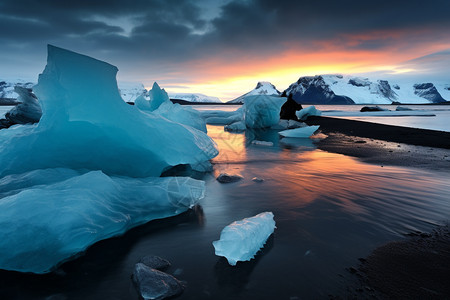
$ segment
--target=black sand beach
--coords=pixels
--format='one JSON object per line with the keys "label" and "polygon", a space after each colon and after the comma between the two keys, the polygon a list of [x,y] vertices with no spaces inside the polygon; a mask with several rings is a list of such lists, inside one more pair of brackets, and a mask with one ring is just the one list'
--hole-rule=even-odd
{"label": "black sand beach", "polygon": [[[355,274],[360,286],[350,289],[348,297],[356,299],[450,299],[450,290],[448,282],[450,275],[450,234],[448,225],[436,228],[433,233],[411,232],[407,240],[395,241],[376,248],[368,257],[359,259],[361,263],[358,268],[350,267],[350,272]],[[450,133],[446,132],[385,125],[366,122],[323,117],[312,117],[306,122],[310,125],[320,125],[321,132],[326,134],[327,138],[319,141],[317,145],[321,150],[357,157],[363,161],[374,164],[403,166],[449,172],[450,168]]]}

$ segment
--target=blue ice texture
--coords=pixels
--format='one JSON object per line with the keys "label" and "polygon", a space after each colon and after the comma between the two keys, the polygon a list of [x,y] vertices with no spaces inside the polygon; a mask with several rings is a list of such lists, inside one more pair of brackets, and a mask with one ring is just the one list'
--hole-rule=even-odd
{"label": "blue ice texture", "polygon": [[231,223],[222,230],[219,240],[213,242],[216,255],[225,257],[230,265],[235,266],[238,261],[248,261],[252,259],[259,250],[263,247],[270,235],[274,232],[275,226],[274,216],[272,212],[264,212],[255,216]]}
{"label": "blue ice texture", "polygon": [[265,128],[270,127],[277,124],[280,120],[280,112],[282,105],[288,100],[284,97],[280,97],[264,95],[254,95],[252,96],[248,96],[244,98],[244,120],[247,128]]}
{"label": "blue ice texture", "polygon": [[197,203],[204,195],[204,182],[184,177],[159,177],[165,170],[177,165],[209,165],[209,160],[218,154],[215,143],[205,133],[190,126],[175,122],[152,112],[144,112],[136,107],[127,104],[121,99],[116,80],[117,68],[105,62],[49,45],[47,65],[33,90],[38,98],[43,113],[39,123],[32,125],[16,125],[0,131],[0,269],[39,273],[50,272],[63,262],[71,259],[97,241],[122,234],[131,228],[152,220],[172,216],[185,211]]}
{"label": "blue ice texture", "polygon": [[309,116],[321,116],[321,111],[316,109],[315,106],[310,106],[306,108],[304,108],[296,112],[296,115],[299,120],[302,121],[306,120]]}

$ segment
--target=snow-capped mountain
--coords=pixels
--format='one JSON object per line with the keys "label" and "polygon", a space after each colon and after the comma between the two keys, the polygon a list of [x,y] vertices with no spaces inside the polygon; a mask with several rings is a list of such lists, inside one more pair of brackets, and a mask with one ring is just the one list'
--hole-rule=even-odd
{"label": "snow-capped mountain", "polygon": [[142,83],[130,82],[118,82],[118,86],[122,99],[126,102],[133,102],[135,101],[137,97],[141,96],[143,94],[147,94],[148,91],[147,91]]}
{"label": "snow-capped mountain", "polygon": [[18,94],[13,90],[16,85],[24,88],[31,89],[35,83],[26,81],[24,80],[18,80],[6,81],[0,80],[0,98],[14,99],[18,99]]}
{"label": "snow-capped mountain", "polygon": [[256,88],[245,94],[238,97],[237,98],[227,102],[228,103],[242,104],[244,99],[246,96],[257,95],[272,95],[279,96],[281,93],[277,90],[275,86],[269,82],[258,82]]}
{"label": "snow-capped mountain", "polygon": [[[32,89],[36,82],[33,82],[19,79],[15,80],[6,80],[2,81],[0,78],[0,98],[18,99],[18,94],[14,92],[14,87],[17,85],[25,88]],[[129,102],[133,102],[139,96],[147,93],[147,91],[142,83],[130,82],[118,82],[119,90],[124,101]]]}
{"label": "snow-capped mountain", "polygon": [[450,84],[435,84],[428,82],[398,82],[390,80],[371,80],[368,78],[357,77],[348,75],[318,75],[314,76],[301,77],[298,81],[292,84],[283,93],[285,96],[292,95],[294,100],[303,104],[390,104],[394,102],[417,104],[422,103],[440,103],[450,99]]}
{"label": "snow-capped mountain", "polygon": [[219,98],[198,93],[169,93],[169,98],[174,99],[187,100],[185,101],[200,103],[222,103]]}

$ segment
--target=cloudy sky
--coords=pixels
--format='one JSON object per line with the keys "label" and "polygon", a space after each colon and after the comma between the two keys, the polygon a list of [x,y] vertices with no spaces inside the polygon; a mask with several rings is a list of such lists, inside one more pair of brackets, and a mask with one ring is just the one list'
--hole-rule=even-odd
{"label": "cloudy sky", "polygon": [[361,1],[331,0],[311,1],[261,0],[238,1],[230,0],[98,0],[39,0],[0,0],[0,53],[2,60],[0,67],[0,79],[23,77],[35,80],[46,64],[46,44],[53,44],[109,62],[119,68],[118,80],[143,82],[149,88],[155,80],[170,92],[200,92],[228,100],[253,88],[258,81],[270,81],[282,90],[301,76],[328,73],[352,73],[391,74],[398,76],[418,76],[425,79],[442,78],[450,82],[450,0],[395,0]]}

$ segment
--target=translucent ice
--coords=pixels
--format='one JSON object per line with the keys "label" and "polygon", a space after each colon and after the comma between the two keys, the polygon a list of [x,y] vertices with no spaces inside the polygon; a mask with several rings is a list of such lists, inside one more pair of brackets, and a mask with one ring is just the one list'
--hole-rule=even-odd
{"label": "translucent ice", "polygon": [[316,109],[315,106],[310,106],[306,108],[304,108],[296,112],[296,115],[299,120],[302,121],[306,120],[309,116],[319,116],[321,115],[321,111]]}
{"label": "translucent ice", "polygon": [[[83,174],[67,169],[52,169],[48,170],[38,170],[31,174],[16,175],[9,185],[16,183],[14,191],[0,201],[0,269],[39,273],[46,273],[60,263],[83,251],[92,244],[100,240],[121,234],[131,228],[151,220],[172,216],[186,211],[204,196],[204,182],[184,177],[165,177],[133,178],[108,176],[100,171],[93,171]],[[66,180],[54,182],[57,176],[60,176]]]}
{"label": "translucent ice", "polygon": [[42,113],[41,108],[36,97],[29,89],[19,86],[15,86],[14,91],[19,95],[18,100],[20,103],[14,107],[7,113],[6,112],[5,118],[10,121],[11,124],[19,124],[34,123],[38,122],[41,117]]}
{"label": "translucent ice", "polygon": [[136,177],[158,176],[166,169],[179,164],[196,164],[209,160],[218,153],[214,142],[205,133],[190,127],[170,121],[154,113],[145,113],[136,108],[125,103],[120,97],[115,77],[117,72],[117,67],[89,57],[49,45],[47,66],[39,78],[39,83],[34,88],[44,113],[37,127],[17,135],[0,132],[0,176],[17,172],[21,173],[29,170],[59,167],[78,169],[101,170],[106,173]]}
{"label": "translucent ice", "polygon": [[298,128],[281,131],[280,130],[279,135],[284,136],[282,137],[297,138],[308,138],[321,126],[315,125],[317,126],[309,126]]}
{"label": "translucent ice", "polygon": [[282,105],[286,102],[286,98],[273,96],[261,95],[257,95],[253,96],[248,96],[244,98],[244,117],[245,123],[248,128],[263,128],[270,127],[278,123],[280,119],[280,110]]}
{"label": "translucent ice", "polygon": [[164,89],[161,89],[157,83],[155,82],[149,93],[150,100],[146,100],[143,96],[137,98],[134,105],[141,110],[147,112],[152,112],[174,122],[190,126],[206,133],[206,123],[198,111],[190,107],[172,103]]}
{"label": "translucent ice", "polygon": [[239,261],[250,261],[255,255],[264,245],[269,236],[274,232],[275,226],[274,216],[272,212],[264,212],[252,217],[237,221],[234,222],[224,228],[221,233],[220,240],[213,242],[216,255],[225,257],[230,265],[234,266]]}

